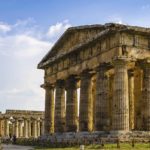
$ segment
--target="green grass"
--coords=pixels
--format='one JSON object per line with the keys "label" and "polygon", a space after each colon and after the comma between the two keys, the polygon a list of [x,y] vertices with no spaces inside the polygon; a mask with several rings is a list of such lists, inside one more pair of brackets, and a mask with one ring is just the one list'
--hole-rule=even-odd
{"label": "green grass", "polygon": [[[93,145],[85,146],[85,150],[101,150],[99,149],[103,150],[101,149],[105,150],[120,150],[118,149],[122,150],[150,150],[150,144],[138,143],[137,145],[136,143],[134,148],[132,148],[131,144],[120,144],[120,148],[117,148],[117,145],[115,144],[107,144],[103,147],[105,148],[101,148],[100,145]],[[80,147],[78,146],[74,147],[66,148],[36,148],[36,150],[80,150]]]}

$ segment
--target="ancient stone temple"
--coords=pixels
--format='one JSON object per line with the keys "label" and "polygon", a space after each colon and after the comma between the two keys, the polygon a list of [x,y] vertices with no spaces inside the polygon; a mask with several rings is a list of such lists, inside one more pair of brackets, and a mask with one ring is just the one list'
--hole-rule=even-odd
{"label": "ancient stone temple", "polygon": [[88,25],[68,28],[65,32],[41,61],[38,65],[38,68],[45,70],[44,79],[44,83],[42,86],[45,90],[45,125],[44,129],[45,134],[61,132],[80,132],[85,131],[92,132],[96,131],[119,132],[127,132],[135,130],[137,131],[141,130],[146,131],[150,131],[150,28],[147,28],[110,23],[103,25]]}
{"label": "ancient stone temple", "polygon": [[34,111],[16,110],[6,110],[6,113],[2,114],[1,112],[0,115],[0,135],[3,137],[16,135],[17,138],[28,138],[32,137],[36,138],[42,135],[44,130],[44,112],[40,111]]}

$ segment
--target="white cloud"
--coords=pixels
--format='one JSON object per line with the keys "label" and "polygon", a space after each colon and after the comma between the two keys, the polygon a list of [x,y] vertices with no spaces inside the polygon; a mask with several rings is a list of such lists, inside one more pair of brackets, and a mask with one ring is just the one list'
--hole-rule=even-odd
{"label": "white cloud", "polygon": [[11,30],[11,26],[2,22],[0,22],[0,33],[3,32],[1,33],[5,33]]}
{"label": "white cloud", "polygon": [[0,43],[3,43],[0,45],[0,49],[1,55],[9,55],[14,56],[20,58],[25,57],[23,58],[28,58],[33,57],[41,53],[42,52],[44,52],[49,49],[52,45],[53,44],[45,41],[41,41],[33,37],[32,37],[25,35],[10,35],[12,36],[0,37]]}
{"label": "white cloud", "polygon": [[[6,109],[27,109],[40,110],[44,110],[44,90],[40,88],[40,84],[42,84],[44,75],[43,71],[37,69],[37,65],[44,55],[46,54],[53,44],[54,40],[67,28],[70,26],[69,21],[64,21],[55,24],[46,29],[42,29],[31,19],[21,21],[21,19],[14,24],[0,23],[4,27],[0,26],[0,32],[0,72],[1,76],[0,81],[0,110],[4,111]],[[49,36],[46,35],[49,33]]]}
{"label": "white cloud", "polygon": [[[13,25],[7,25],[8,27],[11,26],[11,33],[8,35],[2,36],[2,34],[0,34],[0,54],[3,55],[8,55],[15,56],[19,58],[23,58],[22,57],[26,58],[30,58],[34,56],[38,55],[47,51],[52,47],[53,43],[52,38],[55,40],[61,34],[69,27],[71,26],[67,20],[54,24],[56,25],[51,25],[45,33],[40,30],[41,29],[37,29],[37,25],[34,25],[32,19],[27,19],[29,20],[18,21]],[[33,24],[31,27],[30,24],[30,23]]]}
{"label": "white cloud", "polygon": [[67,21],[69,20],[64,20],[66,21],[56,23],[55,25],[50,26],[47,34],[48,37],[51,38],[58,36],[58,35],[63,33],[67,28],[71,27],[71,24]]}

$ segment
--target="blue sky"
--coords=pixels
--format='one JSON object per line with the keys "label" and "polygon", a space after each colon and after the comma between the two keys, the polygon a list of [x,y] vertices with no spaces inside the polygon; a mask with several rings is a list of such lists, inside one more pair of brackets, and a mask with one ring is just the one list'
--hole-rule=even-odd
{"label": "blue sky", "polygon": [[88,24],[103,24],[107,22],[113,22],[141,26],[150,27],[150,0],[0,0],[0,76],[0,110],[3,111],[6,109],[23,109],[44,110],[44,90],[39,87],[43,82],[43,71],[36,69],[38,63],[51,47],[58,38],[68,27],[72,26]]}
{"label": "blue sky", "polygon": [[4,21],[5,22],[11,23],[15,23],[15,21],[19,19],[23,20],[29,18],[34,18],[36,21],[38,25],[44,26],[48,26],[51,24],[55,24],[56,22],[68,19],[72,24],[77,25],[82,24],[86,24],[101,23],[110,21],[115,18],[119,18],[126,22],[131,24],[138,23],[142,25],[144,23],[139,23],[143,21],[147,22],[149,18],[150,6],[150,1],[148,0],[0,0],[0,19]]}

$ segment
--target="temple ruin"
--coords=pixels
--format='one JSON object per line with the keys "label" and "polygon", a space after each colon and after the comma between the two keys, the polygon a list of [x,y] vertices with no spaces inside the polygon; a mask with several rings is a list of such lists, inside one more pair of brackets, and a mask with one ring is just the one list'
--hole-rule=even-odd
{"label": "temple ruin", "polygon": [[44,83],[42,86],[45,90],[45,121],[44,132],[45,134],[70,132],[81,132],[86,131],[90,132],[99,131],[115,132],[144,131],[150,131],[150,28],[146,28],[133,26],[110,23],[103,25],[88,25],[68,28],[38,65],[38,68],[44,70]]}
{"label": "temple ruin", "polygon": [[11,136],[16,135],[17,138],[32,138],[30,137],[36,138],[42,135],[43,135],[44,127],[44,112],[40,111],[36,111],[18,110],[6,110],[6,113],[0,113],[0,133],[1,137],[9,137],[11,134]]}

